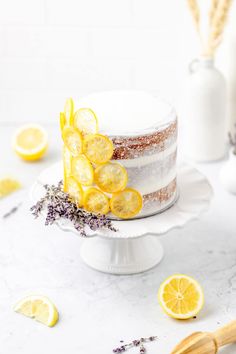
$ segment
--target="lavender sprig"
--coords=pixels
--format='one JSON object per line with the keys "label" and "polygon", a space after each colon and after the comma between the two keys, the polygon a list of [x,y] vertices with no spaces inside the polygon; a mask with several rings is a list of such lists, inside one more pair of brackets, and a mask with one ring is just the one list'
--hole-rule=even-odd
{"label": "lavender sprig", "polygon": [[77,207],[76,203],[71,200],[69,194],[63,191],[63,183],[64,182],[60,181],[57,186],[53,185],[44,185],[46,192],[44,197],[43,197],[34,205],[30,209],[35,218],[39,217],[39,216],[45,208],[47,213],[45,221],[45,225],[52,225],[57,219],[63,218],[69,220],[73,225],[75,229],[79,232],[81,236],[87,236],[86,227],[93,231],[100,229],[108,229],[112,231],[117,231],[113,226],[111,221],[104,215],[100,215],[91,213]]}
{"label": "lavender sprig", "polygon": [[[146,352],[146,348],[145,348],[143,343],[151,342],[156,340],[159,337],[155,336],[149,336],[151,337],[137,339],[127,344],[122,344],[121,346],[114,349],[113,348],[113,353],[122,353],[126,351],[131,348],[135,347],[139,347],[139,353],[141,354],[145,354]],[[122,343],[123,343],[123,341],[119,341]]]}

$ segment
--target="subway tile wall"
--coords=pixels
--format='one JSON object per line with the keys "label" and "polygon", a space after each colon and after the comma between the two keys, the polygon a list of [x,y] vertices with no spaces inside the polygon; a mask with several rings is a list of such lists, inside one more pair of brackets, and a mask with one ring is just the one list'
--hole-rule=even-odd
{"label": "subway tile wall", "polygon": [[186,5],[186,0],[20,0],[0,0],[0,122],[56,122],[58,113],[62,108],[66,97],[72,96],[75,100],[86,93],[108,89],[144,89],[163,96],[176,105],[186,73],[188,62],[199,53],[198,43],[193,24]]}

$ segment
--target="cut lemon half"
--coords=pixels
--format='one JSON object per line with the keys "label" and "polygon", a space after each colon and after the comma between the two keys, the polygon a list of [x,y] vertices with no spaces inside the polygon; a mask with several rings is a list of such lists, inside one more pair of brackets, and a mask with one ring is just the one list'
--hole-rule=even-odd
{"label": "cut lemon half", "polygon": [[65,192],[67,192],[72,199],[78,206],[82,206],[83,202],[83,190],[81,186],[76,180],[74,177],[70,176],[71,177],[66,177],[64,188]]}
{"label": "cut lemon half", "polygon": [[83,146],[83,151],[86,156],[92,163],[99,164],[105,163],[110,160],[113,154],[113,145],[111,140],[107,137],[100,134],[89,134],[91,135],[87,135],[84,137]]}
{"label": "cut lemon half", "polygon": [[188,319],[194,317],[200,311],[203,306],[204,302],[204,296],[203,291],[201,287],[197,281],[191,277],[181,274],[177,274],[169,277],[162,283],[159,289],[158,296],[159,302],[163,310],[170,316],[177,319]]}
{"label": "cut lemon half", "polygon": [[67,125],[71,125],[73,121],[74,107],[74,103],[72,98],[68,98],[65,103],[64,110],[65,120],[66,118],[66,123]]}
{"label": "cut lemon half", "polygon": [[48,147],[48,135],[44,128],[39,125],[34,124],[30,124],[21,127],[16,133],[13,139],[13,147],[15,151],[21,158],[25,160],[34,161],[39,159],[43,157]]}
{"label": "cut lemon half", "polygon": [[92,187],[93,188],[90,188],[85,191],[84,200],[84,207],[87,211],[98,214],[107,214],[109,211],[109,200],[107,196],[102,192],[97,189]]}
{"label": "cut lemon half", "polygon": [[120,192],[116,193],[113,194],[110,203],[111,212],[118,217],[124,219],[132,218],[140,212],[142,208],[142,197],[140,193],[134,189],[131,188],[127,188]]}
{"label": "cut lemon half", "polygon": [[117,192],[122,190],[126,187],[128,180],[128,175],[126,169],[121,165],[117,163],[112,163],[111,162],[98,166],[95,170],[95,182],[100,189],[108,193],[112,193]]}
{"label": "cut lemon half", "polygon": [[94,177],[94,174],[93,167],[89,160],[84,155],[80,155],[80,156],[72,158],[72,166],[71,171],[72,169],[72,174],[78,182],[85,186],[89,186],[92,185]]}
{"label": "cut lemon half", "polygon": [[65,127],[62,132],[62,136],[64,143],[66,146],[70,151],[73,156],[77,156],[81,154],[82,150],[82,137],[79,131],[76,129],[72,127]]}
{"label": "cut lemon half", "polygon": [[95,114],[91,109],[87,108],[81,108],[75,112],[73,120],[73,124],[83,135],[92,134],[96,134],[98,131],[98,123],[97,118]]}
{"label": "cut lemon half", "polygon": [[28,317],[33,318],[38,321],[50,327],[54,326],[57,322],[59,317],[58,312],[55,306],[47,297],[38,295],[33,295],[25,298],[21,300],[15,305],[14,310],[15,311]]}

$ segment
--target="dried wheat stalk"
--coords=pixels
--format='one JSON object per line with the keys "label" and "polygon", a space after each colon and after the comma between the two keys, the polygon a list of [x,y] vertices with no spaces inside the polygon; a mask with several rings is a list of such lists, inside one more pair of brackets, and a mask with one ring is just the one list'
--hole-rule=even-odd
{"label": "dried wheat stalk", "polygon": [[220,0],[211,0],[211,5],[209,13],[209,19],[210,24],[212,24],[214,20],[215,16],[217,12],[218,7]]}
{"label": "dried wheat stalk", "polygon": [[201,42],[202,49],[204,52],[205,45],[202,36],[200,28],[200,11],[199,7],[198,2],[197,0],[187,0],[188,5],[194,21],[195,26]]}
{"label": "dried wheat stalk", "polygon": [[203,53],[203,55],[208,56],[213,56],[215,52],[221,41],[223,33],[232,1],[233,0],[211,0],[211,3],[209,15],[209,34],[208,39],[204,40],[201,33],[200,24],[201,17],[199,8],[198,4],[198,0],[187,0],[188,6],[190,10],[193,20],[201,41]]}
{"label": "dried wheat stalk", "polygon": [[197,1],[198,0],[187,0],[189,8],[193,18],[195,25],[197,29],[198,32],[200,28],[200,12],[199,7]]}
{"label": "dried wheat stalk", "polygon": [[221,41],[222,36],[228,16],[229,11],[232,3],[232,0],[220,0],[215,11],[215,13],[212,18],[212,22],[211,22],[209,38],[208,43],[208,49],[209,55],[213,55],[216,49],[219,45]]}

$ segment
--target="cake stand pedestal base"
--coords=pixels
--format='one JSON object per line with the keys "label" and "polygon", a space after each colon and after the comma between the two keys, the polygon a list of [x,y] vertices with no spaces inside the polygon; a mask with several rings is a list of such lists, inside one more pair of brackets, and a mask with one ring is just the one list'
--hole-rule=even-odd
{"label": "cake stand pedestal base", "polygon": [[125,274],[133,274],[143,272],[157,265],[163,259],[163,248],[156,236],[147,235],[139,238],[121,239],[112,239],[100,237],[93,237],[84,241],[81,248],[81,256],[85,263],[92,268],[102,272],[120,275]]}

